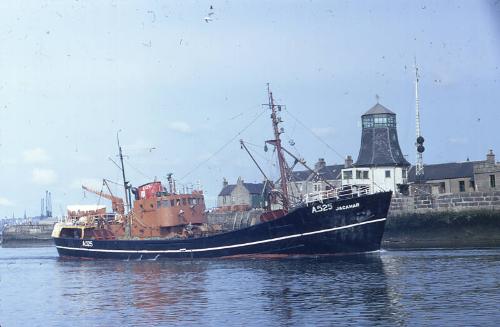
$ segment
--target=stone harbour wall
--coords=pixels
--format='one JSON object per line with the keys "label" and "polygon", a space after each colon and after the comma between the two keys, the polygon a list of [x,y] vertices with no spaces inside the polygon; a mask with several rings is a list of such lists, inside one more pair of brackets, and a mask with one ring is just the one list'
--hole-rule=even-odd
{"label": "stone harbour wall", "polygon": [[2,235],[2,244],[13,242],[52,242],[51,234],[53,229],[53,224],[24,224],[22,225],[17,225],[9,226],[3,230]]}
{"label": "stone harbour wall", "polygon": [[435,211],[452,211],[475,210],[482,210],[486,209],[491,210],[500,210],[500,191],[493,191],[491,192],[475,192],[451,194],[433,195],[422,195],[398,197],[393,197],[390,209],[390,215],[398,215],[410,213],[424,213],[430,210]]}
{"label": "stone harbour wall", "polygon": [[430,195],[421,195],[401,197],[394,197],[392,200],[383,240],[383,248],[413,248],[446,247],[495,247],[500,246],[500,190],[490,192],[474,192],[454,194]]}

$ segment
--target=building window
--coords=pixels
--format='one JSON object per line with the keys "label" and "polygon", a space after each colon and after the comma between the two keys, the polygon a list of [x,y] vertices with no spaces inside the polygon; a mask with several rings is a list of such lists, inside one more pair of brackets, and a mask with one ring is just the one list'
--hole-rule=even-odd
{"label": "building window", "polygon": [[491,188],[495,188],[496,186],[496,184],[495,175],[490,175],[490,186]]}
{"label": "building window", "polygon": [[370,172],[363,170],[356,170],[356,179],[369,179],[369,175],[368,173]]}
{"label": "building window", "polygon": [[461,192],[465,192],[465,181],[459,181],[459,191]]}
{"label": "building window", "polygon": [[318,192],[321,191],[321,183],[315,183],[314,182],[313,187],[314,192]]}
{"label": "building window", "polygon": [[407,178],[407,171],[408,170],[404,169],[402,171],[402,178],[405,179]]}
{"label": "building window", "polygon": [[377,128],[384,127],[395,127],[396,125],[396,120],[395,115],[387,114],[374,114],[376,115],[371,115],[363,116],[362,119],[362,127],[365,128],[369,128],[373,127]]}
{"label": "building window", "polygon": [[353,174],[351,170],[347,170],[349,171],[343,171],[343,179],[345,180],[352,179]]}
{"label": "building window", "polygon": [[385,176],[386,178],[390,178],[391,176],[391,171],[390,170],[386,170],[385,172]]}
{"label": "building window", "polygon": [[440,182],[439,185],[439,193],[445,193],[446,191],[446,187],[445,182]]}
{"label": "building window", "polygon": [[363,116],[362,121],[362,127],[364,128],[368,128],[373,127],[373,116]]}

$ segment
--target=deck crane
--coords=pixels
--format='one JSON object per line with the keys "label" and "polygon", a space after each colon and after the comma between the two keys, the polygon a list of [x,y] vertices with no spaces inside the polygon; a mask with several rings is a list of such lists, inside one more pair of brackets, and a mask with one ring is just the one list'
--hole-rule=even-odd
{"label": "deck crane", "polygon": [[125,210],[124,207],[124,203],[123,199],[115,196],[113,194],[106,179],[103,179],[103,187],[104,185],[108,188],[109,194],[103,192],[102,190],[100,191],[95,190],[88,187],[82,184],[82,188],[87,191],[98,195],[109,200],[111,200],[112,204],[112,208],[113,212],[115,212],[119,214],[124,214]]}

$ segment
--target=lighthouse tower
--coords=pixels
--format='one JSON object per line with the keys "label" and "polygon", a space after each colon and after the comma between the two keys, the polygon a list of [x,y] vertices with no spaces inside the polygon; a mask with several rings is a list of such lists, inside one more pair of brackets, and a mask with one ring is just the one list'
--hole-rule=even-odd
{"label": "lighthouse tower", "polygon": [[398,193],[398,185],[407,183],[407,174],[410,164],[403,155],[399,144],[397,131],[396,118],[396,114],[381,104],[377,103],[362,116],[362,127],[361,146],[357,160],[350,169],[343,169],[342,176],[342,185],[370,185],[373,192],[391,190]]}

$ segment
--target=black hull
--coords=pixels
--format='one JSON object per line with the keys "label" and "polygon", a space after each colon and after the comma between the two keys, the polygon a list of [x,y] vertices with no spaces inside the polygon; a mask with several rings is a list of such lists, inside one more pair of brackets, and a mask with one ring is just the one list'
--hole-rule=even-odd
{"label": "black hull", "polygon": [[246,256],[303,255],[328,255],[366,252],[379,250],[391,197],[391,192],[386,192],[339,200],[326,200],[322,203],[315,202],[295,210],[280,218],[243,229],[206,237],[170,240],[98,240],[88,239],[54,238],[57,249],[60,256],[87,258],[99,258],[128,259],[195,258]]}

